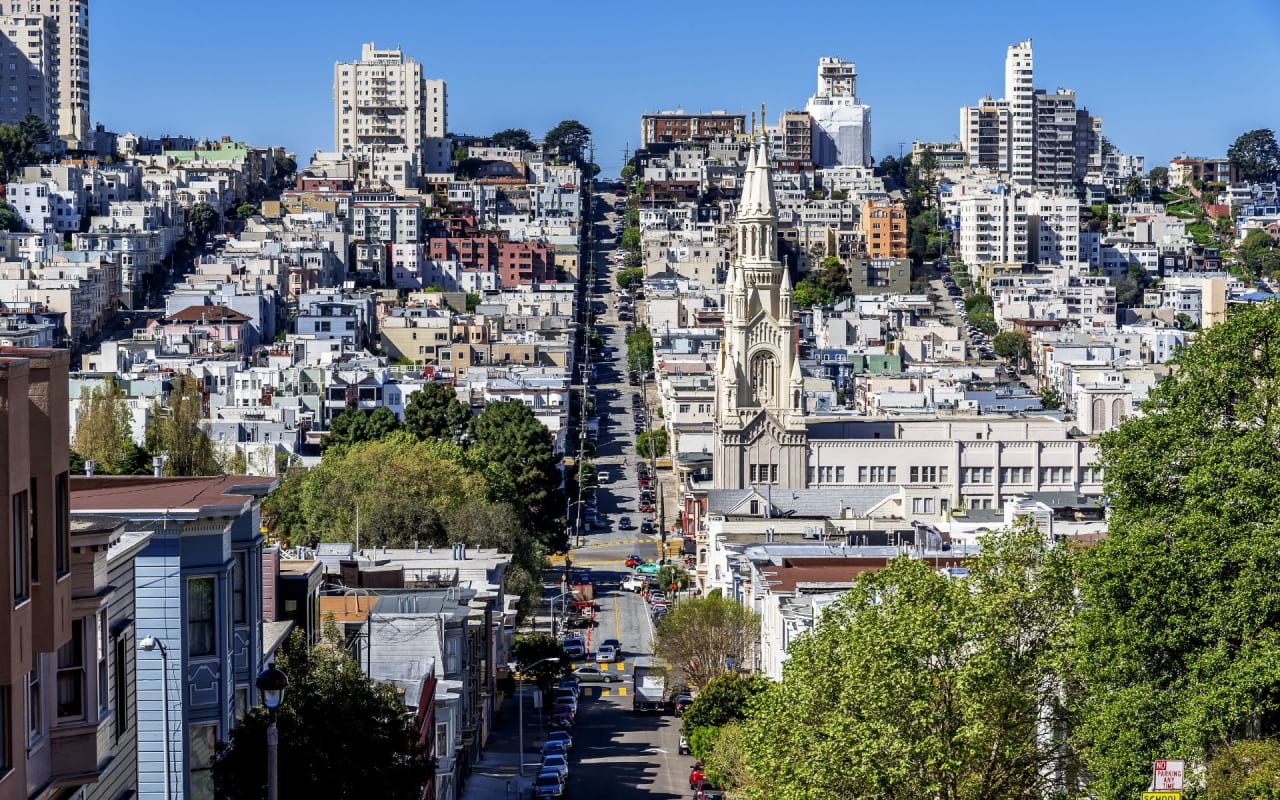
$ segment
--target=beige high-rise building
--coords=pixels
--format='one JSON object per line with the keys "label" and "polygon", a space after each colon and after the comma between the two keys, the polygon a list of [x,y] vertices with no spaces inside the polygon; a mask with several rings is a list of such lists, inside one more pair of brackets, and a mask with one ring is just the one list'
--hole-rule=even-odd
{"label": "beige high-rise building", "polygon": [[1011,127],[1011,179],[1016,184],[1031,184],[1034,180],[1035,141],[1034,136],[1035,113],[1034,104],[1032,40],[1028,40],[1008,46],[1005,68],[1005,98],[1009,103]]}
{"label": "beige high-rise building", "polygon": [[[449,172],[451,154],[447,139],[447,99],[445,81],[424,78],[421,65],[398,48],[379,50],[373,43],[363,44],[360,60],[352,63],[338,62],[334,69],[334,150],[368,163],[368,174],[386,177],[389,184],[415,184],[418,175]],[[415,172],[399,179],[387,171]]]}
{"label": "beige high-rise building", "polygon": [[[72,149],[91,148],[89,32],[89,0],[0,0],[0,10],[6,23],[19,18],[43,17],[50,21],[56,35],[53,43],[55,64],[44,73],[47,81],[55,87],[54,100],[56,113],[44,116],[50,127]],[[26,52],[31,47],[25,43],[17,48]],[[3,30],[6,36],[14,29],[11,25]],[[19,70],[6,70],[7,76]],[[0,92],[6,87],[0,82]],[[13,81],[4,81],[12,87]]]}

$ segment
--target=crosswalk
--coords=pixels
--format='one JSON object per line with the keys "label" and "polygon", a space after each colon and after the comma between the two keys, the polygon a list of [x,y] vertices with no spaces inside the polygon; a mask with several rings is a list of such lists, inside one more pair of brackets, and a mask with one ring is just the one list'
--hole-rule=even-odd
{"label": "crosswalk", "polygon": [[618,696],[627,696],[629,690],[624,686],[620,686],[615,688],[603,688],[600,694],[601,697]]}

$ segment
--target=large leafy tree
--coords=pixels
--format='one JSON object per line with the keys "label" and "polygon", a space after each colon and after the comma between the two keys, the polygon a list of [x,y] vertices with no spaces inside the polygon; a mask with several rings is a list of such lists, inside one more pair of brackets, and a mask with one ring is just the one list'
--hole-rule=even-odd
{"label": "large leafy tree", "polygon": [[565,161],[573,161],[583,165],[585,151],[591,139],[591,130],[577,120],[564,120],[558,124],[546,133],[543,144],[547,151],[555,154]]}
{"label": "large leafy tree", "polygon": [[404,410],[404,428],[420,438],[435,438],[457,441],[466,430],[471,418],[470,410],[458,400],[457,395],[451,387],[441,383],[429,382],[412,395]]}
{"label": "large leafy tree", "polygon": [[1100,439],[1100,459],[1112,511],[1106,540],[1090,550],[1081,573],[1084,607],[1079,624],[1076,667],[1082,685],[1078,734],[1098,798],[1134,796],[1147,785],[1152,759],[1184,757],[1202,763],[1216,745],[1247,737],[1250,730],[1275,730],[1280,696],[1280,596],[1270,589],[1271,577],[1280,572],[1280,331],[1280,302],[1240,308],[1226,321],[1205,331],[1176,361],[1176,371],[1153,389],[1142,413]]}
{"label": "large leafy tree", "polygon": [[102,386],[83,389],[79,403],[76,431],[73,447],[83,459],[95,461],[95,469],[108,474],[128,474],[131,470],[134,451],[131,429],[132,416],[124,390],[114,379],[108,379]]}
{"label": "large leafy tree", "polygon": [[1280,146],[1277,142],[1273,131],[1269,129],[1258,129],[1241,134],[1228,149],[1227,156],[1240,180],[1252,183],[1274,182],[1280,170]]}
{"label": "large leafy tree", "polygon": [[518,670],[535,679],[544,689],[549,687],[551,681],[568,673],[572,669],[572,664],[559,639],[547,633],[533,633],[518,636],[513,643],[511,654]]}
{"label": "large leafy tree", "polygon": [[197,202],[187,211],[187,222],[192,235],[197,241],[201,241],[217,230],[220,218],[219,212],[212,206],[205,202]]}
{"label": "large leafy tree", "polygon": [[1275,238],[1262,229],[1254,229],[1249,231],[1238,250],[1238,256],[1240,260],[1248,270],[1251,276],[1261,276],[1280,274],[1280,251],[1277,247],[1277,242]]}
{"label": "large leafy tree", "polygon": [[[336,630],[328,626],[325,641],[309,649],[300,630],[288,640],[277,663],[291,681],[278,714],[278,787],[281,800],[311,800],[318,797],[376,797],[391,800],[420,800],[423,788],[435,772],[420,746],[416,719],[408,713],[394,686],[371,683],[351,656],[339,646]],[[217,796],[229,800],[265,800],[267,711],[255,707],[232,731],[228,743],[218,752],[213,772]]]}
{"label": "large leafy tree", "polygon": [[470,434],[472,446],[480,457],[502,470],[509,480],[521,509],[526,509],[532,529],[543,545],[552,550],[562,549],[566,535],[561,521],[565,503],[560,487],[561,479],[551,434],[536,418],[531,410],[520,401],[506,401],[488,404],[472,422]]}
{"label": "large leafy tree", "polygon": [[1257,741],[1242,741],[1230,744],[1215,752],[1209,763],[1205,781],[1207,800],[1275,800],[1280,797],[1280,741],[1270,739]]}
{"label": "large leafy tree", "polygon": [[323,441],[324,449],[381,439],[400,428],[400,422],[393,412],[382,406],[372,410],[364,410],[352,405],[345,408],[331,420],[329,432]]}
{"label": "large leafy tree", "polygon": [[535,150],[536,146],[532,139],[529,131],[522,128],[510,128],[494,133],[489,139],[495,146],[524,151]]}
{"label": "large leafy tree", "polygon": [[151,420],[147,433],[147,451],[165,457],[164,474],[176,476],[218,475],[224,471],[206,430],[203,393],[200,383],[188,374],[175,379],[163,404],[159,400],[153,404]]}
{"label": "large leafy tree", "polygon": [[1030,341],[1025,333],[1014,331],[1005,331],[996,334],[992,341],[993,350],[996,355],[1018,364],[1030,357]]}
{"label": "large leafy tree", "polygon": [[683,727],[690,737],[693,753],[696,757],[705,759],[715,747],[720,732],[726,724],[745,719],[751,700],[767,688],[767,683],[758,676],[746,676],[736,673],[726,673],[711,680],[700,692],[691,707],[683,713]]}
{"label": "large leafy tree", "polygon": [[692,687],[705,687],[716,677],[740,668],[758,634],[759,624],[757,615],[733,599],[725,598],[718,592],[712,592],[707,597],[681,600],[665,618],[657,630],[654,642],[654,652],[683,674]]}
{"label": "large leafy tree", "polygon": [[653,366],[653,345],[652,334],[646,325],[641,324],[625,337],[624,343],[627,349],[628,365],[631,370],[651,370]]}
{"label": "large leafy tree", "polygon": [[936,798],[940,800],[993,800],[1051,796],[1065,788],[1057,779],[1064,754],[1058,741],[1046,733],[1061,725],[1057,656],[1066,640],[1066,622],[1074,604],[1071,551],[1050,546],[1041,531],[1022,523],[988,537],[968,579],[947,578],[920,559],[896,558],[883,571],[861,573],[848,594],[828,608],[814,630],[791,645],[781,681],[759,697],[744,727],[752,785],[747,796],[780,800],[831,798]]}
{"label": "large leafy tree", "polygon": [[1162,190],[1168,188],[1169,177],[1168,168],[1163,166],[1159,166],[1150,170],[1148,177],[1153,190]]}

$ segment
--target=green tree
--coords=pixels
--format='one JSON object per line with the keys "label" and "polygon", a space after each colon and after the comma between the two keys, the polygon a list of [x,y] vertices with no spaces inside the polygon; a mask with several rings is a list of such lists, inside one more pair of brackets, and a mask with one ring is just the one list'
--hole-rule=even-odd
{"label": "green tree", "polygon": [[1273,739],[1256,741],[1239,741],[1217,748],[1209,762],[1206,778],[1206,800],[1280,800],[1280,741]]}
{"label": "green tree", "polygon": [[768,683],[758,675],[743,675],[732,672],[727,672],[710,680],[702,688],[694,702],[684,713],[682,718],[685,728],[720,727],[730,722],[745,719],[750,702],[767,689]]}
{"label": "green tree", "polygon": [[806,278],[801,280],[794,285],[792,298],[794,307],[799,308],[808,308],[815,305],[831,305],[834,301],[833,294],[828,289],[814,284]]}
{"label": "green tree", "polygon": [[654,458],[666,456],[668,452],[668,440],[665,428],[659,428],[654,430],[641,432],[637,435],[636,444],[637,453],[644,458]]}
{"label": "green tree", "polygon": [[471,418],[470,410],[458,400],[456,392],[450,386],[435,382],[428,382],[418,391],[412,394],[404,410],[404,428],[419,438],[433,438],[458,441],[469,425]]}
{"label": "green tree", "polygon": [[637,253],[640,250],[641,242],[640,230],[635,227],[626,227],[623,232],[620,239],[619,245],[622,249]]}
{"label": "green tree", "polygon": [[242,220],[247,220],[261,213],[258,206],[246,201],[242,203],[237,207],[236,214],[237,219]]}
{"label": "green tree", "polygon": [[1280,456],[1275,443],[1280,436],[1280,302],[1241,307],[1224,322],[1206,330],[1176,358],[1174,371],[1153,388],[1142,412],[1099,439],[1099,459],[1111,512],[1106,539],[1086,552],[1080,574],[1083,607],[1074,649],[1081,717],[1076,729],[1097,798],[1136,796],[1148,783],[1152,758],[1186,758],[1202,763],[1220,743],[1244,737],[1251,728],[1273,729],[1279,708],[1274,667],[1280,660],[1280,598],[1266,587],[1280,568]]}
{"label": "green tree", "polygon": [[494,134],[489,138],[494,146],[510,149],[524,151],[536,150],[537,146],[532,139],[529,131],[522,128],[508,128]]}
{"label": "green tree", "polygon": [[584,152],[591,141],[591,130],[577,120],[564,120],[547,132],[544,138],[543,145],[548,152],[556,155],[563,160],[582,163],[584,159]]}
{"label": "green tree", "polygon": [[472,420],[470,433],[472,445],[485,460],[503,470],[511,483],[519,506],[527,511],[531,529],[542,544],[552,551],[561,549],[565,536],[561,517],[565,504],[560,488],[560,476],[551,435],[521,401],[490,402],[479,415]]}
{"label": "green tree", "polygon": [[1068,788],[1056,779],[1068,753],[1045,730],[1054,730],[1067,720],[1060,699],[1059,653],[1065,644],[1068,618],[1075,606],[1072,549],[1052,546],[1047,536],[1024,521],[987,537],[967,579],[949,578],[918,558],[895,558],[883,571],[859,573],[850,592],[827,608],[814,630],[791,644],[781,680],[753,702],[745,728],[748,769],[756,785],[746,791],[749,798],[788,800],[825,797],[990,800],[1056,796]]}
{"label": "green tree", "polygon": [[[434,771],[421,748],[417,721],[406,709],[393,685],[372,683],[342,647],[335,627],[328,625],[326,640],[308,649],[301,630],[294,631],[280,655],[277,666],[288,675],[289,685],[278,713],[278,744],[279,793],[281,800],[298,800],[320,797],[377,797],[392,800],[418,800]],[[233,800],[265,800],[267,711],[255,706],[230,733],[229,741],[216,756],[213,773],[217,797]]]}
{"label": "green tree", "polygon": [[1132,176],[1127,179],[1124,188],[1124,193],[1131,199],[1135,199],[1143,195],[1145,190],[1141,178],[1137,176]]}
{"label": "green tree", "polygon": [[636,268],[623,269],[618,271],[616,278],[617,283],[620,288],[625,290],[630,288],[634,284],[638,284],[642,282],[644,278],[644,272],[643,268],[636,267]]}
{"label": "green tree", "polygon": [[706,597],[681,600],[665,618],[655,634],[654,653],[680,672],[692,687],[706,687],[715,677],[739,669],[754,643],[760,626],[757,615],[737,601],[713,592]]}
{"label": "green tree", "polygon": [[1060,394],[1054,387],[1046,385],[1040,389],[1039,394],[1042,407],[1047,410],[1055,410],[1061,407],[1063,402]]}
{"label": "green tree", "polygon": [[206,240],[212,233],[216,231],[221,218],[219,212],[212,206],[205,202],[197,202],[187,211],[187,222],[193,238],[198,242]]}
{"label": "green tree", "polygon": [[653,345],[652,336],[647,326],[642,324],[625,337],[624,343],[627,348],[628,362],[629,368],[634,371],[647,371],[653,369]]}
{"label": "green tree", "polygon": [[847,271],[839,258],[835,256],[827,256],[821,260],[818,270],[811,273],[808,278],[814,286],[826,292],[832,299],[846,297],[852,294],[852,289]]}
{"label": "green tree", "polygon": [[699,753],[704,763],[704,774],[716,785],[740,790],[747,796],[753,796],[756,789],[756,782],[752,779],[745,742],[745,723],[733,720],[718,728],[694,728],[690,742],[694,753]]}
{"label": "green tree", "polygon": [[11,232],[19,232],[25,229],[25,223],[17,212],[7,203],[0,202],[0,230]]}
{"label": "green tree", "polygon": [[626,164],[621,168],[620,175],[621,179],[624,183],[631,180],[635,176],[636,169],[633,164]]}
{"label": "green tree", "polygon": [[1247,269],[1251,277],[1274,275],[1280,272],[1280,252],[1277,248],[1277,240],[1264,230],[1255,228],[1249,231],[1237,251],[1239,260]]}
{"label": "green tree", "polygon": [[1273,131],[1269,129],[1258,129],[1241,134],[1228,149],[1227,158],[1239,179],[1251,183],[1263,183],[1274,182],[1280,169],[1280,146],[1277,142]]}
{"label": "green tree", "polygon": [[1116,298],[1119,305],[1131,307],[1142,305],[1144,292],[1151,279],[1149,274],[1145,268],[1138,264],[1129,264],[1123,274],[1111,276],[1111,281],[1116,288]]}
{"label": "green tree", "polygon": [[322,442],[322,449],[338,446],[345,446],[356,443],[379,440],[400,428],[400,423],[396,415],[384,406],[371,410],[360,409],[354,405],[349,405],[330,421],[329,432]]}
{"label": "green tree", "polygon": [[164,404],[157,400],[154,404],[147,433],[147,448],[151,453],[165,457],[164,474],[174,476],[194,476],[222,474],[222,468],[206,430],[204,419],[203,392],[199,382],[189,375],[182,375],[173,381]]}
{"label": "green tree", "polygon": [[1152,169],[1148,174],[1149,181],[1153,191],[1164,190],[1168,188],[1169,180],[1168,168],[1163,166],[1159,166]]}
{"label": "green tree", "polygon": [[110,377],[102,386],[93,388],[85,387],[82,391],[78,409],[76,432],[72,447],[84,459],[93,460],[97,471],[106,474],[130,474],[132,454],[132,415],[123,387]]}
{"label": "green tree", "polygon": [[1019,365],[1031,356],[1030,342],[1026,334],[1014,331],[1004,331],[996,334],[992,340],[992,348],[996,355]]}
{"label": "green tree", "polygon": [[6,181],[15,179],[20,171],[26,166],[34,161],[34,150],[31,143],[19,125],[5,124],[0,124],[0,166],[3,170],[3,176]]}
{"label": "green tree", "polygon": [[546,633],[518,634],[512,646],[512,657],[518,669],[531,667],[528,671],[543,689],[548,688],[552,681],[566,675],[572,667],[571,660],[558,639]]}

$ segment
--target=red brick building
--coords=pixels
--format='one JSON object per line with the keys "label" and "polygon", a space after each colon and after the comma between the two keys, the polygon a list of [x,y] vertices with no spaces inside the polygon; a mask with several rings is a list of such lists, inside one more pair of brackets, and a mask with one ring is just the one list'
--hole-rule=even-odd
{"label": "red brick building", "polygon": [[494,235],[468,238],[443,238],[430,240],[428,254],[432,261],[457,261],[465,271],[483,272],[496,271],[502,288],[556,282],[555,251],[552,245],[542,242],[511,242]]}

